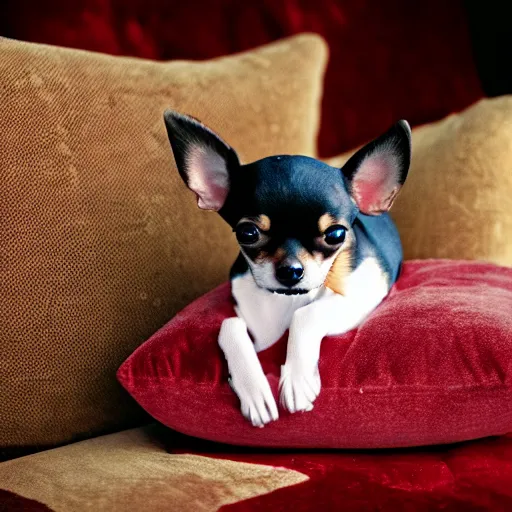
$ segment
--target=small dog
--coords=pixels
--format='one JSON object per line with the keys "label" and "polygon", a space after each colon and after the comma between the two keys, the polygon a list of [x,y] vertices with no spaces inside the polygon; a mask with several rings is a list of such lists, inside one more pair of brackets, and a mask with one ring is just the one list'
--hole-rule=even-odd
{"label": "small dog", "polygon": [[168,110],[163,116],[179,173],[186,184],[197,196],[199,208],[216,211],[233,228],[240,246],[240,253],[233,266],[230,275],[237,316],[223,321],[218,341],[227,361],[231,385],[240,400],[242,414],[255,426],[261,427],[278,417],[277,405],[256,353],[272,345],[289,329],[286,362],[281,368],[279,391],[281,405],[290,412],[310,411],[321,387],[318,365],[321,341],[325,336],[344,333],[358,326],[382,301],[399,275],[402,261],[402,247],[396,227],[387,213],[406,179],[411,159],[411,131],[407,121],[401,120],[385,133],[356,152],[340,170],[310,157],[281,155],[268,157],[246,165],[241,164],[234,150],[211,130],[193,118]]}

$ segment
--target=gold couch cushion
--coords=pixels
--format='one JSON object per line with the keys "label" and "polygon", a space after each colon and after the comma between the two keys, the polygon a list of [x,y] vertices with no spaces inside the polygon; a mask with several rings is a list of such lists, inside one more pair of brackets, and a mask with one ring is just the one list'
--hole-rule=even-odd
{"label": "gold couch cushion", "polygon": [[[412,163],[408,178],[390,213],[399,227],[406,259],[440,258],[482,260],[512,267],[512,95],[497,98],[481,100],[461,113],[451,115],[440,121],[414,129],[412,137],[413,144]],[[350,157],[350,153],[328,160],[331,165],[341,165]]]}
{"label": "gold couch cushion", "polygon": [[192,512],[215,512],[222,506],[265,494],[281,488],[307,481],[308,477],[302,473],[280,467],[240,462],[191,454],[168,454],[159,441],[161,435],[157,426],[150,426],[126,431],[80,442],[67,446],[8,461],[0,464],[0,487],[4,492],[0,499],[11,510],[48,510],[44,506],[55,512],[105,511],[109,512],[142,511],[146,510]]}
{"label": "gold couch cushion", "polygon": [[230,231],[217,215],[198,211],[194,197],[179,179],[164,127],[163,112],[168,107],[196,116],[221,134],[247,162],[275,153],[314,154],[324,69],[327,57],[326,45],[319,36],[303,34],[241,54],[203,62],[155,62],[0,39],[0,246],[1,402],[0,447],[47,446],[98,433],[136,425],[146,417],[115,381],[115,371],[126,357],[183,306],[227,278],[236,250]]}

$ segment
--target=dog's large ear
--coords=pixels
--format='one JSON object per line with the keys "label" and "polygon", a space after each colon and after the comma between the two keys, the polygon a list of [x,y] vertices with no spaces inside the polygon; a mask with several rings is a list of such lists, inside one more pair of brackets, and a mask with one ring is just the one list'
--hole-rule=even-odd
{"label": "dog's large ear", "polygon": [[407,176],[410,164],[411,154],[411,130],[409,125],[405,120],[401,120],[385,133],[356,152],[343,167],[342,171],[348,183],[349,192],[362,213],[369,215],[378,215],[390,209]]}
{"label": "dog's large ear", "polygon": [[167,109],[164,114],[165,124],[179,173],[189,188],[197,194],[198,206],[202,209],[218,211],[222,208],[228,195],[230,183],[230,174],[240,165],[238,157],[234,150],[212,131],[194,118]]}

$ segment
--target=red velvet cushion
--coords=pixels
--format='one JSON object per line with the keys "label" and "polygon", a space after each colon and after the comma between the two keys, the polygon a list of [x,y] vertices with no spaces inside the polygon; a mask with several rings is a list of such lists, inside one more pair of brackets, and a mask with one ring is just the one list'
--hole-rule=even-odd
{"label": "red velvet cushion", "polygon": [[[238,401],[227,383],[227,366],[217,343],[218,332],[223,319],[234,314],[228,284],[224,284],[191,304],[131,355],[118,370],[118,379],[146,411],[162,423],[183,433],[215,441],[251,446],[357,448],[394,447],[447,443],[512,432],[512,270],[484,263],[440,260],[405,262],[401,277],[387,298],[359,329],[323,341],[320,359],[322,390],[312,412],[291,415],[281,409],[279,420],[261,429],[252,427],[240,414]],[[259,355],[276,397],[280,366],[284,360],[286,341],[284,336],[277,344]]]}

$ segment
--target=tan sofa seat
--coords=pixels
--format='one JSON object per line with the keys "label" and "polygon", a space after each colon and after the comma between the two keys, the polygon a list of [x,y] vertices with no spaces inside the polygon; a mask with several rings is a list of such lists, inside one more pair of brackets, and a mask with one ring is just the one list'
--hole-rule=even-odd
{"label": "tan sofa seat", "polygon": [[151,502],[151,510],[166,511],[214,511],[223,505],[236,502],[267,493],[280,488],[300,483],[308,479],[306,475],[288,469],[245,463],[190,454],[169,454],[159,440],[160,429],[156,424],[84,441],[5,462],[0,465],[0,489],[4,490],[1,500],[8,510],[51,510],[56,512],[85,511],[109,511],[146,510]]}

